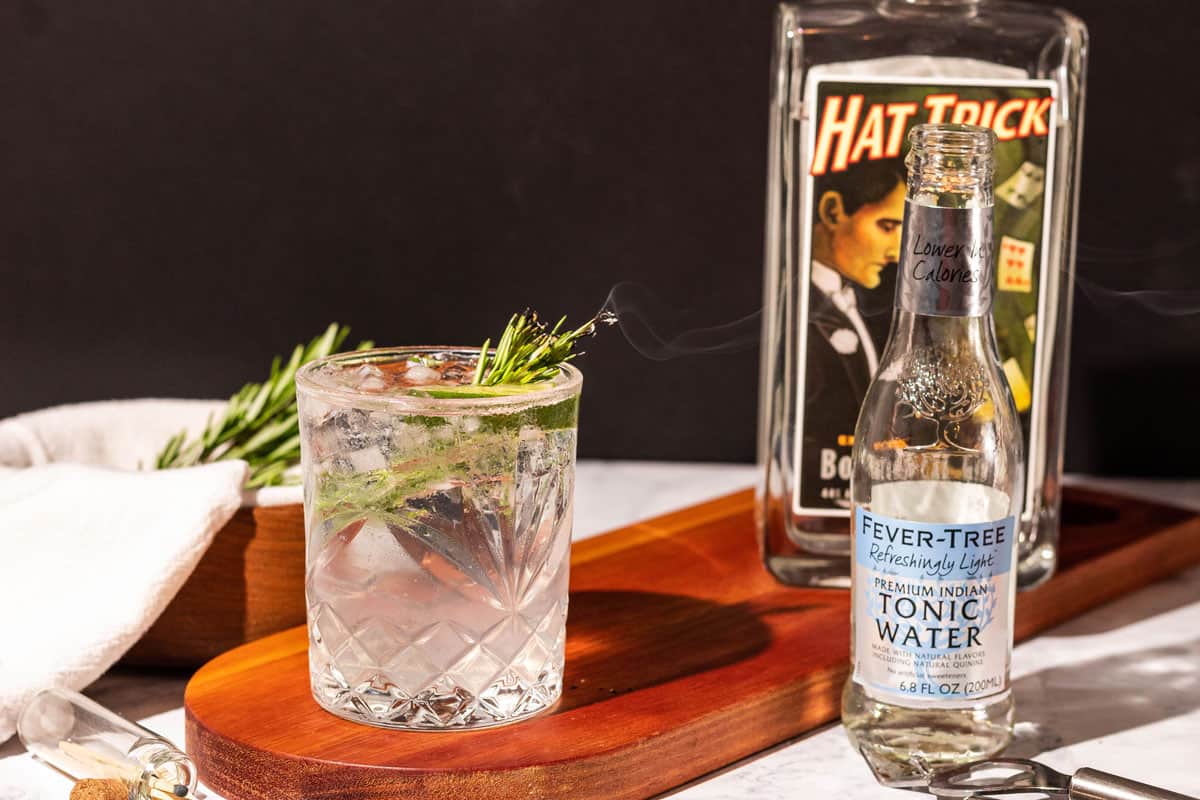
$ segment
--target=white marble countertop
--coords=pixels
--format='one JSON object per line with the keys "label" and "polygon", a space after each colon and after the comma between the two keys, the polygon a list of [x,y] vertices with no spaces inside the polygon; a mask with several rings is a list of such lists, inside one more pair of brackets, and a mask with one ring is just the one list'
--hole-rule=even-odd
{"label": "white marble countertop", "polygon": [[[1200,797],[1200,618],[1200,568],[1195,568],[1093,611],[1015,648],[1013,665],[1018,721],[1016,755],[1034,756],[1067,773],[1088,765]],[[764,797],[828,798],[842,800],[882,800],[913,795],[880,787],[848,745],[838,725],[830,725],[670,793],[671,800],[759,800]],[[578,467],[575,539],[580,538],[751,485],[757,476],[754,466],[584,461]],[[182,744],[183,738],[182,696],[187,676],[114,669],[87,691],[88,695]],[[71,782],[26,754],[15,739],[0,747],[0,800],[66,800]],[[1099,480],[1076,477],[1072,481],[1200,509],[1200,481]],[[221,800],[213,792],[204,792],[208,800]]]}

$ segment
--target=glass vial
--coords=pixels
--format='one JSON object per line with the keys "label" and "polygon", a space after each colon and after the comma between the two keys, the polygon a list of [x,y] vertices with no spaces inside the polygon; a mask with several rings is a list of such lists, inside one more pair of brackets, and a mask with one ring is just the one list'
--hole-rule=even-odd
{"label": "glass vial", "polygon": [[120,716],[83,695],[64,689],[47,689],[36,694],[21,712],[17,724],[19,738],[29,752],[76,780],[91,779],[117,779],[127,787],[129,800],[163,800],[194,796],[196,785],[196,771],[190,758],[172,743],[155,733]]}
{"label": "glass vial", "polygon": [[1018,574],[1022,589],[1049,578],[1056,562],[1087,37],[1085,25],[1069,13],[1039,4],[988,0],[814,0],[780,5],[776,20],[770,113],[763,339],[760,398],[758,523],[764,563],[778,579],[794,585],[846,587],[850,578],[849,514],[854,426],[866,388],[879,365],[890,321],[902,229],[906,135],[918,123],[964,123],[990,127],[997,135],[994,221],[997,286],[994,314],[1001,363],[1014,392],[1029,466],[1021,523]]}
{"label": "glass vial", "polygon": [[852,460],[852,673],[843,693],[843,723],[854,745],[872,760],[912,765],[912,772],[990,757],[1010,741],[1013,703],[1009,683],[1015,592],[1015,559],[1023,490],[1022,435],[1014,399],[999,358],[992,316],[994,295],[993,222],[994,133],[982,127],[918,125],[912,132],[897,288],[890,332],[856,426]]}

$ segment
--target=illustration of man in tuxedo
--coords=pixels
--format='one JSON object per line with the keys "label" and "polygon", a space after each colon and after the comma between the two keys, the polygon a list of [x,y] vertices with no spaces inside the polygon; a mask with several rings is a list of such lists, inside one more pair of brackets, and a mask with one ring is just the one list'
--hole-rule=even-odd
{"label": "illustration of man in tuxedo", "polygon": [[899,160],[863,161],[842,172],[825,174],[815,181],[808,321],[803,462],[802,503],[819,507],[848,507],[849,449],[857,415],[885,342],[894,291],[894,265],[898,261],[905,194],[905,176]]}

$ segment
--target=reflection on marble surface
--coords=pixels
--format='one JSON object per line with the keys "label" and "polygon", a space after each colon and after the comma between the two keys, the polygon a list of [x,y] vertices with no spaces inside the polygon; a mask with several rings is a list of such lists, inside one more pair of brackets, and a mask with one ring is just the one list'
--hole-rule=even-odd
{"label": "reflection on marble surface", "polygon": [[[1036,758],[1065,773],[1089,766],[1200,797],[1200,772],[1193,762],[1200,754],[1200,568],[1194,568],[1085,614],[1014,649],[1013,670],[1018,722],[1017,740],[1009,754]],[[852,752],[840,727],[835,724],[669,795],[674,800],[747,800],[761,796],[830,797],[853,800],[913,797],[910,793],[883,788],[874,783],[865,764]]]}
{"label": "reflection on marble surface", "polygon": [[[1200,568],[1196,568],[1091,612],[1015,648],[1013,666],[1019,723],[1014,753],[1036,756],[1063,772],[1091,766],[1200,796],[1200,772],[1192,762],[1200,755]],[[756,800],[779,797],[867,800],[914,797],[909,793],[879,787],[849,746],[839,726],[831,725],[671,793],[672,800]],[[578,467],[575,538],[581,538],[752,485],[757,473],[754,466],[584,461]],[[87,691],[89,695],[181,744],[183,737],[182,698],[186,675],[113,670]],[[0,800],[63,800],[71,783],[24,753],[18,742],[0,745]],[[1104,481],[1103,489],[1200,507],[1200,482]]]}

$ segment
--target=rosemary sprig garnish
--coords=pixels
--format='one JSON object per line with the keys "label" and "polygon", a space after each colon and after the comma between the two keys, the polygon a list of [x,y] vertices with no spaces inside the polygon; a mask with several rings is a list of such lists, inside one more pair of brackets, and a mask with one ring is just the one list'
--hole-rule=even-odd
{"label": "rosemary sprig garnish", "polygon": [[549,380],[558,374],[560,366],[579,355],[573,350],[580,339],[595,333],[597,321],[607,321],[607,315],[597,315],[576,329],[564,331],[565,315],[550,330],[537,319],[536,312],[526,311],[512,316],[489,359],[490,338],[482,345],[473,383],[477,386],[521,385]]}
{"label": "rosemary sprig garnish", "polygon": [[[303,364],[336,352],[349,334],[349,328],[333,323],[320,335],[306,345],[297,345],[285,365],[278,356],[274,359],[268,379],[263,383],[248,383],[230,399],[222,415],[217,418],[210,417],[204,430],[198,438],[188,441],[185,430],[173,436],[158,455],[155,464],[158,469],[192,466],[217,460],[244,459],[250,466],[247,488],[283,484],[285,472],[300,461],[300,439],[295,391],[295,373]],[[371,348],[371,342],[362,342],[356,349]]]}
{"label": "rosemary sprig garnish", "polygon": [[[313,502],[323,530],[332,533],[367,516],[397,527],[407,527],[421,513],[408,504],[411,499],[431,492],[431,488],[454,476],[510,474],[521,442],[521,430],[531,425],[545,432],[573,430],[578,422],[578,398],[569,396],[554,403],[482,415],[470,429],[457,417],[409,415],[404,418],[407,425],[423,425],[436,432],[444,426],[455,426],[428,443],[418,443],[399,460],[379,469],[345,474],[333,471],[318,474]],[[531,311],[513,315],[493,351],[490,339],[482,345],[472,384],[419,386],[407,390],[414,395],[450,399],[504,397],[538,390],[538,384],[555,378],[563,364],[578,356],[575,347],[582,338],[594,334],[598,322],[615,323],[614,315],[603,311],[579,327],[564,331],[565,317],[551,328],[541,323]]]}
{"label": "rosemary sprig garnish", "polygon": [[538,320],[536,313],[527,310],[511,317],[495,349],[491,349],[491,339],[484,340],[471,384],[412,388],[410,394],[444,399],[501,397],[535,391],[538,383],[551,380],[558,374],[561,366],[580,354],[573,349],[583,337],[593,335],[598,322],[616,323],[616,315],[603,310],[578,328],[562,331],[566,318],[561,318],[552,329]]}

